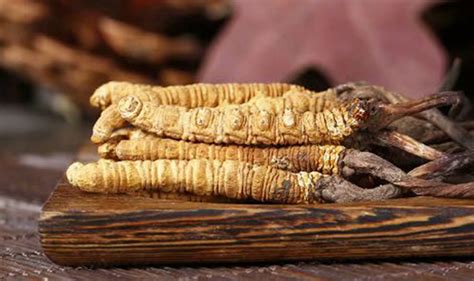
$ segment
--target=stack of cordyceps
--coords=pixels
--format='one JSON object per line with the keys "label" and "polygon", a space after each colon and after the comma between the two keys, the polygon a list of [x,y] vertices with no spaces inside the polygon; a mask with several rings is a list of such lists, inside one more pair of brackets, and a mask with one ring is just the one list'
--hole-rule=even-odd
{"label": "stack of cordyceps", "polygon": [[227,0],[124,0],[120,1],[102,0],[97,1],[59,0],[0,0],[0,67],[16,72],[36,83],[66,94],[86,111],[91,111],[87,101],[90,94],[95,88],[108,81],[121,80],[145,83],[157,83],[163,85],[183,84],[192,82],[204,50],[221,25],[230,13],[230,5]]}
{"label": "stack of cordyceps", "polygon": [[[298,203],[343,202],[390,199],[404,196],[427,195],[446,197],[474,198],[474,185],[466,171],[474,159],[472,135],[467,131],[473,123],[454,123],[435,108],[445,106],[462,107],[460,93],[448,91],[438,93],[419,100],[410,100],[379,87],[362,83],[345,84],[320,92],[314,92],[296,85],[278,83],[262,84],[197,84],[163,87],[123,82],[110,82],[98,88],[90,99],[91,104],[103,110],[93,129],[92,141],[99,145],[98,152],[102,159],[89,164],[75,163],[68,168],[67,177],[71,184],[89,192],[118,193],[144,193],[155,192],[161,198],[212,201],[229,200],[243,202],[253,201],[294,204]],[[435,138],[449,140],[450,144],[434,146],[428,144]],[[452,175],[457,176],[458,182],[452,183]]]}

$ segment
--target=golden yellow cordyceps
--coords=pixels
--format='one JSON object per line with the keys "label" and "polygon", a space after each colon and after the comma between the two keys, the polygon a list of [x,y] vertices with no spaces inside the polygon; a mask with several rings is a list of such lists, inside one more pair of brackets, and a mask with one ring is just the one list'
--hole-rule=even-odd
{"label": "golden yellow cordyceps", "polygon": [[240,105],[226,105],[212,108],[208,107],[189,109],[177,106],[155,106],[151,103],[142,101],[134,96],[130,96],[121,100],[119,104],[119,110],[123,118],[133,125],[162,137],[166,137],[196,142],[224,144],[256,145],[260,144],[271,145],[326,144],[339,144],[354,133],[365,121],[368,115],[361,101],[356,100],[352,103],[338,106],[318,113],[307,111],[301,113],[286,105],[281,98],[260,98],[256,101]]}
{"label": "golden yellow cordyceps", "polygon": [[[195,84],[183,86],[177,86],[163,87],[129,83],[127,82],[110,82],[98,88],[91,97],[90,101],[93,106],[102,108],[104,110],[94,126],[91,140],[95,143],[105,142],[109,137],[113,130],[124,126],[126,122],[120,116],[117,110],[117,104],[124,97],[133,95],[143,101],[150,102],[155,106],[162,105],[174,105],[188,108],[205,107],[212,107],[224,104],[238,104],[246,102],[256,96],[269,96],[271,97],[280,96],[291,90],[306,91],[303,87],[284,83],[273,83],[267,84],[259,83],[237,84]],[[336,96],[332,91],[325,96]]]}
{"label": "golden yellow cordyceps", "polygon": [[173,160],[137,161],[118,161],[102,160],[84,165],[80,163],[75,163],[70,166],[67,172],[67,177],[70,182],[83,190],[91,192],[122,193],[143,190],[156,190],[167,192],[189,193],[206,196],[222,196],[233,199],[251,199],[263,202],[296,203],[312,203],[320,200],[315,184],[322,175],[316,172],[306,173],[308,172],[293,173],[266,166],[259,166],[237,161],[225,161],[196,159],[188,161]]}
{"label": "golden yellow cordyceps", "polygon": [[181,160],[204,159],[225,161],[226,160],[233,160],[255,164],[272,166],[294,172],[305,171],[317,171],[325,174],[334,175],[339,174],[340,168],[340,163],[339,161],[346,150],[344,146],[326,145],[309,145],[299,146],[277,147],[242,146],[234,145],[219,145],[199,143],[194,143],[154,137],[155,138],[139,139],[122,140],[118,142],[109,142],[99,146],[98,151],[100,157],[118,160],[147,160],[170,159]]}
{"label": "golden yellow cordyceps", "polygon": [[[89,192],[141,194],[156,193],[155,197],[215,202],[225,200],[289,203],[346,202],[364,200],[380,200],[399,196],[403,193],[398,186],[410,186],[409,175],[394,165],[375,154],[354,149],[360,141],[368,143],[374,139],[383,140],[391,131],[383,130],[394,120],[438,106],[456,103],[459,98],[457,93],[448,92],[415,101],[392,104],[357,93],[358,98],[350,98],[345,94],[340,96],[340,87],[317,93],[294,85],[280,83],[260,84],[196,84],[184,86],[159,87],[121,82],[110,82],[98,88],[91,98],[91,104],[104,109],[94,128],[93,141],[100,144],[98,151],[102,159],[90,164],[74,163],[68,168],[67,177],[71,184]],[[374,188],[361,188],[349,181],[364,173],[388,183]]]}

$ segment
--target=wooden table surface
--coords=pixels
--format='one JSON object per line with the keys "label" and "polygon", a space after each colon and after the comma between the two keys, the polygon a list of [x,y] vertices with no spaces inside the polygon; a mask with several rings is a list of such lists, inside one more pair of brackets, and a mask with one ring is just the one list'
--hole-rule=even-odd
{"label": "wooden table surface", "polygon": [[7,111],[0,107],[0,280],[114,280],[118,278],[122,280],[164,279],[215,280],[234,280],[239,279],[257,280],[263,278],[271,280],[411,280],[472,280],[474,276],[474,256],[470,259],[404,260],[373,261],[364,261],[340,263],[325,263],[257,264],[220,266],[171,267],[112,268],[102,269],[61,267],[49,261],[42,252],[37,231],[37,220],[42,203],[45,201],[64,170],[72,160],[78,147],[87,137],[90,129],[82,127],[73,127],[47,117],[24,114],[19,110]]}

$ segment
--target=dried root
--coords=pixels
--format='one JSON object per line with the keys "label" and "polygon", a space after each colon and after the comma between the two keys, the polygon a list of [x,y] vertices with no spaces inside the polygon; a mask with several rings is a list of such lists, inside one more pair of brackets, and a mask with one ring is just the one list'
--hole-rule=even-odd
{"label": "dried root", "polygon": [[429,160],[433,160],[447,156],[446,154],[434,148],[421,143],[410,137],[406,135],[401,134],[395,131],[386,131],[378,134],[377,139],[380,144],[385,145],[396,147],[419,157],[425,159]]}
{"label": "dried root", "polygon": [[455,154],[439,158],[433,161],[429,162],[414,169],[409,172],[408,174],[413,177],[430,179],[433,178],[445,177],[452,174],[456,171],[474,163],[474,151],[469,151],[461,153]]}
{"label": "dried root", "polygon": [[[384,102],[393,104],[407,102],[407,98],[399,94],[388,91],[380,87],[371,85],[361,82],[357,83],[352,83],[341,85],[335,88],[338,95],[341,100],[348,99],[356,97],[361,98],[375,98]],[[442,114],[439,110],[433,108],[418,113],[418,116],[442,130],[447,135],[452,139],[467,149],[472,150],[474,149],[474,137],[469,134],[468,131],[459,124],[451,120]],[[453,107],[449,112],[457,111],[465,115],[466,108],[470,108],[467,106],[463,107],[461,103],[465,99],[462,93],[459,93],[457,102],[453,103]],[[452,78],[448,76],[445,83],[442,87],[440,91],[449,91]],[[410,126],[410,120],[403,122],[399,122],[398,127]],[[416,139],[422,139],[427,136],[423,134],[410,135]],[[456,72],[458,67],[455,63],[452,72]],[[428,130],[426,133],[429,134]]]}

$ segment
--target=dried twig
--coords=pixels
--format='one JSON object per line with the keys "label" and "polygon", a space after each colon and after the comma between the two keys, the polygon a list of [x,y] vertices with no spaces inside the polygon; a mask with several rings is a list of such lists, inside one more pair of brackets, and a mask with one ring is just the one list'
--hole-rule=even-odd
{"label": "dried twig", "polygon": [[422,143],[406,135],[404,135],[396,131],[384,131],[377,135],[377,139],[381,144],[396,147],[417,156],[423,158],[421,159],[434,160],[446,156],[446,154]]}
{"label": "dried twig", "polygon": [[440,177],[445,177],[451,174],[457,170],[462,168],[474,162],[474,151],[467,151],[467,152],[441,157],[416,168],[410,171],[408,175],[415,177],[428,179]]}
{"label": "dried twig", "polygon": [[[418,113],[419,116],[435,125],[446,133],[452,139],[468,149],[474,149],[474,137],[470,136],[468,132],[458,124],[443,115],[439,110],[433,108]],[[399,94],[388,91],[380,87],[369,85],[363,82],[351,83],[342,85],[338,87],[338,94],[343,98],[355,97],[370,98],[377,98],[394,104],[408,101],[409,99]],[[461,97],[457,102],[452,104],[457,104],[461,101]],[[406,123],[402,123],[402,125]]]}

